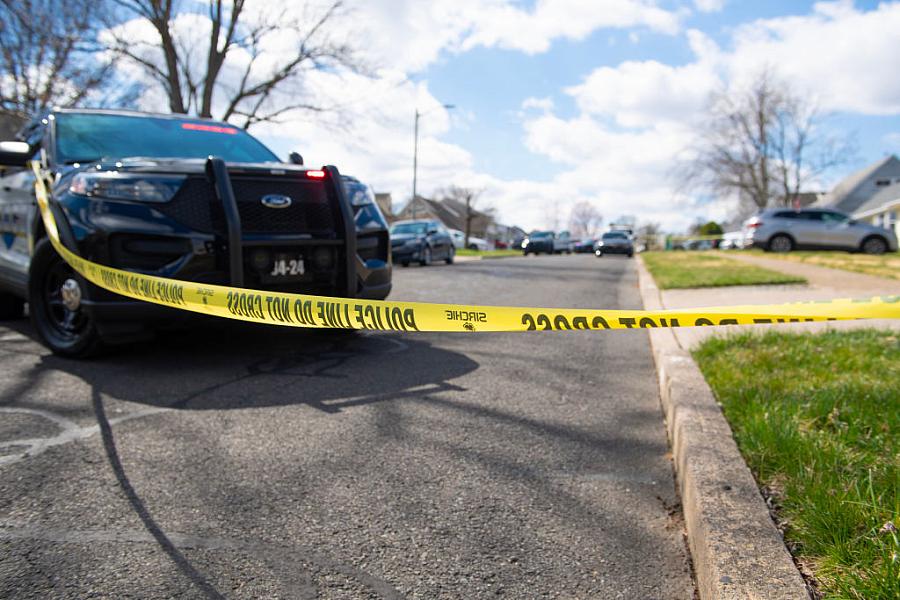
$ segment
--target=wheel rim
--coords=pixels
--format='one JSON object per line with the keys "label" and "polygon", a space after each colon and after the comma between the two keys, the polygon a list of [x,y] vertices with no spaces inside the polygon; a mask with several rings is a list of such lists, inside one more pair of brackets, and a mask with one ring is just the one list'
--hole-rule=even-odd
{"label": "wheel rim", "polygon": [[60,260],[47,270],[43,280],[42,291],[44,307],[42,307],[46,322],[54,334],[65,340],[73,340],[83,335],[89,326],[89,319],[81,308],[73,309],[66,305],[63,295],[63,287],[66,282],[74,279],[74,271]]}
{"label": "wheel rim", "polygon": [[875,239],[870,239],[865,243],[864,248],[864,252],[871,254],[881,254],[885,252],[885,244],[881,240]]}
{"label": "wheel rim", "polygon": [[771,245],[772,250],[776,252],[787,252],[791,250],[791,243],[789,239],[783,236],[779,236],[772,240]]}

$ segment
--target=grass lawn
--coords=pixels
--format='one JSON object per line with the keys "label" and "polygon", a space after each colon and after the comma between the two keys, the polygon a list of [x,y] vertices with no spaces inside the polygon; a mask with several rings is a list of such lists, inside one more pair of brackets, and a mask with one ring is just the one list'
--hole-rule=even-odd
{"label": "grass lawn", "polygon": [[761,250],[753,250],[749,252],[768,258],[775,258],[868,274],[887,278],[900,279],[900,253],[887,253],[881,256],[832,251],[796,251],[788,253],[766,253]]}
{"label": "grass lawn", "polygon": [[457,249],[455,253],[459,256],[480,256],[485,259],[494,258],[506,258],[516,256],[522,256],[522,250],[505,249],[482,251],[466,249]]}
{"label": "grass lawn", "polygon": [[704,252],[686,251],[670,251],[666,252],[646,252],[641,255],[657,284],[662,289],[767,284],[806,283],[804,278],[783,274],[778,272],[733,260],[721,251]]}
{"label": "grass lawn", "polygon": [[737,443],[760,485],[774,498],[789,547],[807,571],[811,572],[825,598],[876,600],[900,598],[900,380],[900,337],[897,333],[867,330],[815,334],[751,333],[707,340],[694,354],[732,426]]}

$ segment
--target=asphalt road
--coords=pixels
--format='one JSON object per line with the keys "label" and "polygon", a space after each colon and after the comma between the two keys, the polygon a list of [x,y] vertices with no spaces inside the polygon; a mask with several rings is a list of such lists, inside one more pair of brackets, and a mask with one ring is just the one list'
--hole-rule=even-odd
{"label": "asphalt road", "polygon": [[[692,598],[693,589],[648,341],[643,331],[425,334],[368,333],[346,336],[251,327],[222,322],[193,331],[167,334],[152,343],[119,349],[98,361],[78,362],[55,358],[38,344],[26,320],[0,325],[0,598],[490,598]],[[545,306],[639,308],[634,262],[618,257],[558,256],[473,262],[446,267],[397,269],[394,299]]]}

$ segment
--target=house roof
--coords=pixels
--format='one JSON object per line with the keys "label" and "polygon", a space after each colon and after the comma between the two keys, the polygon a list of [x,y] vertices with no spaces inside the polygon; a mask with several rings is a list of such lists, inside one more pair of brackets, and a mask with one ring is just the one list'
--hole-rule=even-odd
{"label": "house roof", "polygon": [[886,209],[892,205],[900,204],[900,184],[894,184],[885,187],[879,191],[855,210],[853,216],[865,217],[879,212]]}
{"label": "house roof", "polygon": [[887,168],[900,171],[900,160],[894,155],[890,155],[852,174],[844,179],[816,205],[826,206],[846,212],[853,213],[871,198],[859,193],[864,186],[878,171]]}
{"label": "house roof", "polygon": [[[417,210],[423,210],[427,211],[438,219],[447,227],[451,229],[465,230],[465,220],[466,209],[464,203],[452,199],[446,198],[439,201],[418,196],[416,197]],[[473,210],[474,219],[479,220],[489,218],[489,215],[481,211]],[[401,212],[402,215],[406,216],[411,205],[409,204]]]}

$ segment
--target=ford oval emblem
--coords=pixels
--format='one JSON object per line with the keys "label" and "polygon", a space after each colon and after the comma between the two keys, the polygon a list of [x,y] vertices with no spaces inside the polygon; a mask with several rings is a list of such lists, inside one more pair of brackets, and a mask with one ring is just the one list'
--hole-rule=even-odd
{"label": "ford oval emblem", "polygon": [[286,208],[292,205],[292,198],[286,195],[274,194],[269,194],[261,197],[261,203],[268,208]]}

